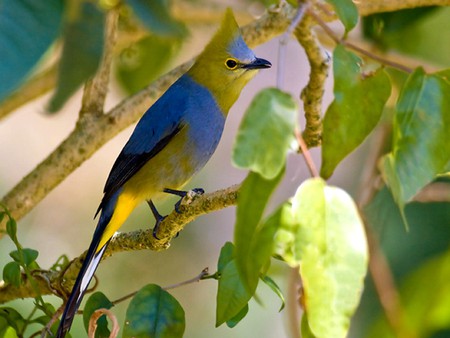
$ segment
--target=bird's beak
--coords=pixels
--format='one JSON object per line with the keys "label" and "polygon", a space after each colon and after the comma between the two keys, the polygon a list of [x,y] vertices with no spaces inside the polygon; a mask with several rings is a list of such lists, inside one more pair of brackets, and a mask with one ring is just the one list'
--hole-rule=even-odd
{"label": "bird's beak", "polygon": [[242,68],[250,70],[253,69],[260,69],[269,68],[273,65],[270,62],[264,59],[260,58],[254,58],[256,59],[247,64],[242,65]]}

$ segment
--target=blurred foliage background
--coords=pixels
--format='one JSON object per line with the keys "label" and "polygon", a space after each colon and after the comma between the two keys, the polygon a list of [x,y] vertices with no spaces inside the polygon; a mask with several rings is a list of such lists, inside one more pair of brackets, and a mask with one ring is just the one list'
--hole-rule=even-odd
{"label": "blurred foliage background", "polygon": [[[398,285],[404,306],[412,322],[417,321],[416,337],[450,338],[450,305],[450,295],[449,272],[450,206],[448,202],[413,202],[406,207],[406,215],[411,229],[406,231],[395,203],[387,189],[380,189],[366,208],[368,220],[375,230]],[[72,258],[84,251],[89,243],[95,223],[92,218],[101,198],[104,182],[118,152],[131,133],[132,126],[109,142],[46,197],[36,208],[20,221],[19,238],[23,245],[39,250],[39,264],[48,268],[63,252]],[[233,238],[234,207],[201,217],[191,224],[173,241],[170,249],[159,253],[147,251],[118,254],[102,263],[97,273],[101,290],[106,290],[110,299],[116,299],[150,282],[165,286],[191,278],[207,267],[214,271],[221,246]],[[47,94],[22,107],[0,123],[0,195],[4,195],[58,145],[72,129],[77,119],[81,93],[79,89],[58,114],[49,115],[46,111],[51,94]],[[137,91],[168,70],[196,55],[216,29],[218,19],[185,20],[186,35],[164,38],[148,34],[133,25],[133,20],[121,22],[124,30],[133,36],[134,43],[118,41],[120,52],[114,64],[114,76],[107,98],[106,109],[113,106],[126,96]],[[351,34],[351,39],[362,41],[372,48],[402,54],[436,68],[448,68],[450,64],[450,8],[433,7],[378,14],[364,18]],[[170,291],[186,310],[186,337],[208,338],[213,337],[289,337],[289,322],[285,311],[278,313],[279,301],[264,285],[258,291],[263,304],[252,301],[249,316],[232,330],[224,326],[214,329],[216,281],[202,281]],[[271,61],[275,65],[272,69],[261,73],[246,87],[230,113],[219,148],[205,168],[189,185],[211,191],[241,182],[246,173],[231,166],[231,149],[240,118],[256,92],[265,87],[275,85],[279,39],[275,39],[255,49],[257,55]],[[389,337],[389,331],[370,277],[367,277],[364,294],[351,328],[351,337]],[[342,187],[356,198],[361,188],[361,175],[371,144],[378,141],[374,135],[341,163],[330,180],[331,184]],[[284,89],[297,97],[307,81],[309,68],[305,55],[296,40],[288,41]],[[297,186],[310,175],[298,156],[289,158],[286,177],[273,198],[272,205],[276,205],[294,194]],[[221,13],[226,4],[237,10],[239,23],[244,24],[263,11],[262,3],[255,1],[208,1],[207,5]],[[128,220],[121,231],[153,226],[153,220],[147,206],[140,206]],[[270,269],[283,290],[288,288],[290,272],[286,266],[274,263]],[[3,239],[1,243],[0,267],[9,261],[8,253],[15,248],[10,241]],[[7,305],[20,310],[32,307],[32,300],[17,300]],[[81,320],[76,319],[72,331],[74,337],[85,335]],[[333,82],[331,76],[327,84],[324,107],[331,103]],[[394,70],[390,74],[400,85],[406,77]],[[174,200],[168,199],[161,207],[163,213],[171,210]],[[311,150],[316,164],[320,164],[320,150],[316,148]],[[114,311],[123,318],[126,304],[119,304]],[[57,307],[61,302],[54,297],[44,297]],[[192,5],[203,6],[202,1],[198,0]],[[425,301],[430,311],[422,310]]]}

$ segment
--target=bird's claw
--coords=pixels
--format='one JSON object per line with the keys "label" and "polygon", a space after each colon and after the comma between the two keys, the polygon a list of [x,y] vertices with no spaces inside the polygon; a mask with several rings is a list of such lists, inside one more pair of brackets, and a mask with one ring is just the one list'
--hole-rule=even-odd
{"label": "bird's claw", "polygon": [[160,240],[160,239],[157,235],[159,228],[159,227],[161,223],[167,216],[163,216],[159,215],[161,216],[157,218],[155,224],[153,228],[152,234],[155,239]]}
{"label": "bird's claw", "polygon": [[171,194],[173,194],[181,197],[180,199],[174,206],[175,211],[180,214],[182,212],[180,208],[182,203],[183,199],[187,198],[186,203],[189,204],[196,196],[203,195],[205,191],[201,188],[195,188],[187,191],[175,190],[166,188],[165,190],[164,188],[164,192]]}

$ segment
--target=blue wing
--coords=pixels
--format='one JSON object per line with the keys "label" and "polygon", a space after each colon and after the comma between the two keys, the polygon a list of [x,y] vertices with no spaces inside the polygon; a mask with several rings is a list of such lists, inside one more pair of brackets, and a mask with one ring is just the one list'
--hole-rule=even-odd
{"label": "blue wing", "polygon": [[130,138],[120,153],[113,166],[106,182],[104,189],[104,196],[96,214],[102,209],[108,199],[133,176],[152,158],[158,154],[185,125],[184,114],[186,110],[186,98],[189,92],[182,80],[183,76],[167,90],[162,97],[151,106],[146,112],[136,126]]}

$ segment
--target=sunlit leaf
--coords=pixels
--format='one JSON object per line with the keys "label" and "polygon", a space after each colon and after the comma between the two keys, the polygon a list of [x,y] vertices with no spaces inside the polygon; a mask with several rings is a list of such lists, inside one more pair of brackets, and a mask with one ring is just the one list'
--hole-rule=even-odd
{"label": "sunlit leaf", "polygon": [[294,139],[294,129],[296,125],[298,110],[297,106],[293,98],[288,94],[274,88],[269,88],[258,93],[250,105],[242,120],[233,149],[232,159],[235,166],[256,172],[266,179],[272,179],[279,174],[285,165],[287,152]]}
{"label": "sunlit leaf", "polygon": [[311,332],[318,338],[327,337],[343,338],[347,335],[351,317],[359,303],[368,262],[367,246],[363,224],[353,200],[345,191],[335,187],[326,186],[324,181],[320,179],[309,179],[299,187],[292,202],[294,217],[299,224],[295,242],[295,255],[299,262],[305,297],[305,311]]}
{"label": "sunlit leaf", "polygon": [[343,46],[339,45],[335,48],[333,58],[334,84],[334,100],[327,110],[323,123],[322,163],[321,176],[325,178],[330,177],[338,164],[350,153],[363,142],[379,121],[385,104],[390,94],[390,80],[384,70],[380,68],[371,74],[363,74],[361,68],[361,59],[351,52],[347,51]]}
{"label": "sunlit leaf", "polygon": [[3,338],[19,338],[16,331],[13,327],[9,326],[8,327],[2,330],[0,328],[0,337]]}
{"label": "sunlit leaf", "polygon": [[176,299],[160,287],[153,284],[149,284],[141,289],[132,299],[127,310],[125,322],[123,329],[123,338],[137,337],[142,338],[177,338],[182,337],[185,329],[185,315],[183,309]]}

